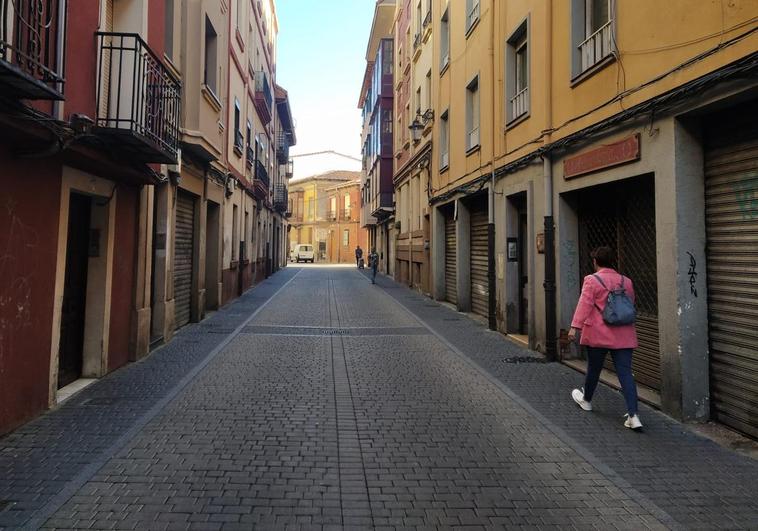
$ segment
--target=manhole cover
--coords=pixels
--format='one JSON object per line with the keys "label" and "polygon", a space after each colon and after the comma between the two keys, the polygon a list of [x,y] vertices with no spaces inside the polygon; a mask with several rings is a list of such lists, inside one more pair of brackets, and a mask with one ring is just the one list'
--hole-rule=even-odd
{"label": "manhole cover", "polygon": [[506,358],[502,361],[505,363],[517,364],[526,363],[547,363],[547,360],[544,358],[531,357],[525,356],[518,357]]}

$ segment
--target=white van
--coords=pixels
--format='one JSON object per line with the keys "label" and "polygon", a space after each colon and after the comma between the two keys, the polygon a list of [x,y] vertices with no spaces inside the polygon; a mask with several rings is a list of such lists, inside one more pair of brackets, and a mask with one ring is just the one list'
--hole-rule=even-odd
{"label": "white van", "polygon": [[300,261],[306,262],[310,261],[312,264],[314,261],[314,253],[313,246],[309,244],[297,244],[292,253],[291,260],[299,263]]}

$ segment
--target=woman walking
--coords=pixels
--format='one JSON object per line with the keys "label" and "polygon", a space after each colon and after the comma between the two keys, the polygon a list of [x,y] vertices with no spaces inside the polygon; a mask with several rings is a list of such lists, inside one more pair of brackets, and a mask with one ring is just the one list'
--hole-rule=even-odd
{"label": "woman walking", "polygon": [[632,370],[632,354],[638,343],[632,314],[630,323],[629,318],[616,320],[610,317],[606,307],[615,296],[615,302],[633,304],[635,299],[632,281],[612,269],[613,251],[606,246],[595,249],[591,254],[595,273],[584,278],[581,295],[574,314],[568,338],[572,341],[581,333],[580,344],[586,346],[588,363],[584,388],[572,390],[572,398],[584,411],[592,411],[591,401],[596,389],[606,354],[611,353],[626,404],[627,413],[624,425],[632,430],[641,430],[642,424],[638,415],[637,391]]}

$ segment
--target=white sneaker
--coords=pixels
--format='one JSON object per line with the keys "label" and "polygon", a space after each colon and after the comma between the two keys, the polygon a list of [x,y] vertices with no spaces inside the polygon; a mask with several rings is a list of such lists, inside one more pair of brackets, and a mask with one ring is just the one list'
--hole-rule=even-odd
{"label": "white sneaker", "polygon": [[624,426],[633,430],[641,430],[643,426],[639,418],[636,414],[632,416],[625,414],[626,419],[624,422]]}
{"label": "white sneaker", "polygon": [[573,399],[583,410],[588,411],[592,411],[592,404],[588,401],[584,400],[584,396],[583,389],[574,389],[571,394]]}

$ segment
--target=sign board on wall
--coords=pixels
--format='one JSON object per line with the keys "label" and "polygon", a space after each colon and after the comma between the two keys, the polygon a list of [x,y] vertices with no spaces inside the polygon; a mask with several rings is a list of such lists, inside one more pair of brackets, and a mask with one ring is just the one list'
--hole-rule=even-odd
{"label": "sign board on wall", "polygon": [[611,144],[605,145],[563,160],[564,179],[570,179],[603,169],[639,160],[641,155],[639,133]]}

